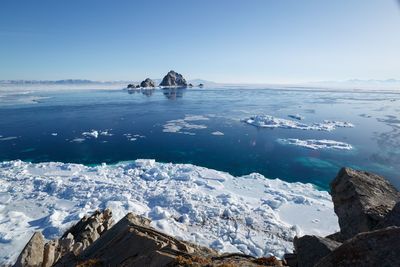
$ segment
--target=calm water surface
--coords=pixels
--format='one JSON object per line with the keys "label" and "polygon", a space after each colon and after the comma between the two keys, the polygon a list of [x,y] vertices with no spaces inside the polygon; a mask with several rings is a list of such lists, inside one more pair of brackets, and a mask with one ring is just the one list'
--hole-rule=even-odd
{"label": "calm water surface", "polygon": [[[287,181],[310,182],[324,189],[328,189],[329,183],[342,165],[376,172],[389,178],[396,186],[400,187],[400,94],[393,92],[349,92],[316,90],[274,89],[207,88],[197,89],[138,91],[130,94],[123,90],[88,90],[36,91],[23,94],[0,94],[0,161],[19,159],[32,162],[55,161],[88,164],[113,163],[141,158],[153,158],[160,162],[189,163],[228,172],[234,175],[241,175],[257,172],[271,178],[280,178]],[[304,123],[321,122],[328,119],[352,122],[355,128],[339,128],[331,132],[287,129],[264,129],[245,124],[241,120],[256,114],[266,114],[288,119],[288,114],[299,114],[305,117]],[[314,150],[277,143],[277,138],[328,139],[350,143],[354,150]],[[98,137],[82,134],[93,130],[100,132]],[[164,132],[178,129],[183,127],[177,132]]]}

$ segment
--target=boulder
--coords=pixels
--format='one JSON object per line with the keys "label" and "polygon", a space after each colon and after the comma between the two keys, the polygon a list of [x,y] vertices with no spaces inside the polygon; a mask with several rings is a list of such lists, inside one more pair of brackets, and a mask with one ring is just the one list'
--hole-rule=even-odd
{"label": "boulder", "polygon": [[295,237],[294,241],[294,245],[297,256],[297,267],[312,267],[321,259],[330,253],[336,248],[342,244],[330,239],[312,235],[306,235],[299,238]]}
{"label": "boulder", "polygon": [[198,86],[198,87],[203,88],[204,86],[204,84],[200,83]]}
{"label": "boulder", "polygon": [[375,228],[378,229],[385,228],[391,226],[396,226],[400,227],[400,202],[397,202],[397,203],[393,208],[386,216],[382,222],[378,224]]}
{"label": "boulder", "polygon": [[392,209],[396,203],[400,200],[400,194],[386,179],[380,176],[366,172],[358,171],[348,168],[342,168],[335,179],[331,183],[331,193],[335,212],[338,216],[341,232],[343,239],[348,239],[359,233],[373,230],[384,218]]}
{"label": "boulder", "polygon": [[328,255],[319,261],[315,266],[318,267],[334,267],[338,266],[345,267],[363,266],[367,267],[384,266],[400,266],[400,227],[389,227],[387,228],[369,232],[361,233],[350,239],[345,242]]}
{"label": "boulder", "polygon": [[166,76],[165,76],[160,84],[160,86],[175,87],[187,87],[187,83],[183,76],[180,74],[172,70],[169,72],[168,72]]}
{"label": "boulder", "polygon": [[133,84],[128,84],[127,87],[128,89],[137,87]]}
{"label": "boulder", "polygon": [[[181,241],[157,231],[150,227],[150,220],[130,213],[129,213],[109,230],[105,233],[90,246],[79,255],[78,261],[85,262],[96,259],[106,266],[165,266],[174,262],[179,254],[184,256],[190,253],[196,253],[199,255],[217,255],[214,251]],[[71,265],[76,264],[76,262],[63,262],[63,264]]]}
{"label": "boulder", "polygon": [[45,241],[43,235],[39,232],[35,232],[20,254],[14,266],[17,267],[37,267],[42,266],[44,251]]}
{"label": "boulder", "polygon": [[155,87],[155,85],[154,81],[149,78],[145,79],[145,80],[141,82],[140,86],[145,88],[148,87]]}

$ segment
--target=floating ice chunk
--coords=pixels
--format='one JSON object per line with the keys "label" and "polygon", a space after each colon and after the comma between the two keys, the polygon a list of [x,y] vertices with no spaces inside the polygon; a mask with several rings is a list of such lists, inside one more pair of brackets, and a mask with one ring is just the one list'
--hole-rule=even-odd
{"label": "floating ice chunk", "polygon": [[105,131],[100,131],[100,133],[99,134],[103,136],[113,136],[113,134],[109,132],[111,131],[109,130],[103,130]]}
{"label": "floating ice chunk", "polygon": [[57,136],[59,134],[55,133],[51,133],[52,136]]}
{"label": "floating ice chunk", "polygon": [[310,124],[301,123],[297,121],[290,120],[278,118],[268,115],[257,115],[244,120],[247,123],[258,127],[269,128],[280,128],[293,129],[308,130],[331,131],[339,127],[345,127],[350,128],[355,126],[352,123],[346,122],[327,120],[325,120],[321,123],[316,123]]}
{"label": "floating ice chunk", "polygon": [[211,133],[213,135],[219,136],[223,136],[224,134],[224,133],[219,131],[216,131]]}
{"label": "floating ice chunk", "polygon": [[208,118],[203,116],[197,115],[187,115],[182,119],[172,120],[165,122],[167,123],[163,125],[163,132],[174,133],[178,133],[192,135],[196,135],[193,133],[188,131],[191,130],[195,130],[206,129],[207,127],[206,125],[200,124],[195,124],[192,122],[199,121],[205,121],[210,119]]}
{"label": "floating ice chunk", "polygon": [[345,150],[349,150],[353,149],[352,145],[342,142],[332,140],[320,139],[322,140],[311,139],[303,140],[290,138],[288,139],[278,139],[278,142],[285,144],[303,147],[315,150],[320,149],[330,149]]}
{"label": "floating ice chunk", "polygon": [[89,137],[98,138],[99,134],[100,133],[96,130],[92,130],[89,132],[83,132],[82,135],[85,136]]}
{"label": "floating ice chunk", "polygon": [[76,138],[70,141],[71,142],[81,143],[85,141],[85,139],[83,138]]}
{"label": "floating ice chunk", "polygon": [[0,138],[0,141],[6,141],[18,139],[18,137],[14,136],[10,136],[12,137],[4,137]]}
{"label": "floating ice chunk", "polygon": [[305,117],[298,114],[292,114],[288,115],[288,117],[298,120],[304,120],[305,118]]}

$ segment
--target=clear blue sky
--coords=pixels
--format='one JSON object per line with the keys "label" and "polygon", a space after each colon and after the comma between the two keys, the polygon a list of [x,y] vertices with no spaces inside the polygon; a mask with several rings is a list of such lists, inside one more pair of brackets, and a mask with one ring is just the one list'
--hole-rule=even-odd
{"label": "clear blue sky", "polygon": [[138,80],[148,77],[159,78],[171,69],[181,72],[189,78],[201,78],[222,82],[294,82],[327,80],[400,78],[400,8],[396,0],[336,0],[332,1],[312,0],[169,0],[124,1],[80,0],[35,1],[1,0],[0,5],[0,79],[62,79],[69,78],[103,80]]}

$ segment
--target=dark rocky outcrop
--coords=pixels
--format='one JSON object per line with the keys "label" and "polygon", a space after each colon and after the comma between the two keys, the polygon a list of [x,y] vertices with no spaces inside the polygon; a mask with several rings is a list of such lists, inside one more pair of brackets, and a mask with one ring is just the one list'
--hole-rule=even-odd
{"label": "dark rocky outcrop", "polygon": [[102,212],[98,211],[94,212],[91,216],[85,216],[76,224],[67,231],[64,234],[60,239],[52,240],[46,243],[42,234],[38,232],[35,233],[19,256],[15,266],[36,266],[47,267],[52,266],[61,259],[70,255],[78,255],[87,248],[95,241],[106,231],[111,227],[113,223],[111,210],[107,209]]}
{"label": "dark rocky outcrop", "polygon": [[153,80],[149,78],[145,79],[145,80],[141,82],[140,87],[145,87],[143,88],[151,87],[155,87],[155,84]]}
{"label": "dark rocky outcrop", "polygon": [[353,170],[349,168],[342,168],[335,179],[331,182],[331,193],[335,211],[338,217],[342,236],[346,239],[350,238],[359,233],[373,230],[384,218],[392,209],[396,203],[400,200],[400,194],[386,179],[380,176],[366,172]]}
{"label": "dark rocky outcrop", "polygon": [[315,266],[318,267],[334,267],[339,266],[343,267],[366,266],[385,266],[389,267],[394,266],[400,266],[400,227],[390,227],[387,228],[369,232],[361,233],[349,240],[348,240],[328,255],[319,261]]}
{"label": "dark rocky outcrop", "polygon": [[128,84],[127,87],[128,89],[135,88],[136,88],[135,84]]}
{"label": "dark rocky outcrop", "polygon": [[198,86],[198,87],[203,88],[204,86],[204,84],[200,83]]}
{"label": "dark rocky outcrop", "polygon": [[397,202],[397,203],[393,208],[387,215],[382,222],[381,222],[374,228],[379,229],[385,228],[391,226],[396,226],[400,227],[400,202]]}
{"label": "dark rocky outcrop", "polygon": [[187,82],[182,75],[172,70],[170,71],[169,71],[160,84],[160,86],[173,87],[187,87]]}
{"label": "dark rocky outcrop", "polygon": [[21,254],[17,266],[94,266],[152,266],[156,267],[169,266],[244,266],[248,267],[263,266],[283,266],[283,262],[275,257],[256,258],[251,256],[240,254],[219,254],[214,250],[177,239],[152,228],[149,219],[129,213],[110,229],[112,221],[110,209],[102,212],[96,211],[92,216],[86,216],[64,234],[61,239],[51,241],[45,244],[43,236],[36,232]]}
{"label": "dark rocky outcrop", "polygon": [[307,235],[302,237],[294,239],[294,245],[297,256],[297,263],[298,267],[312,267],[321,259],[330,253],[336,248],[341,245],[341,243],[334,241],[330,239],[316,236],[312,235]]}

